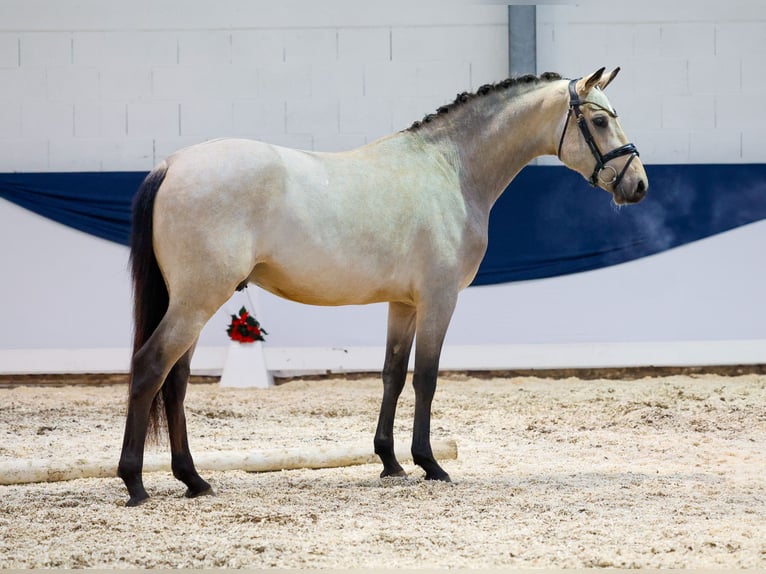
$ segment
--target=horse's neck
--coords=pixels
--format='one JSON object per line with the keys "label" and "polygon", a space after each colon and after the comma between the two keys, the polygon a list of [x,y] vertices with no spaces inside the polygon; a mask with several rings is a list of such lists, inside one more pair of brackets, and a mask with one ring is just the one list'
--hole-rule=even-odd
{"label": "horse's neck", "polygon": [[460,164],[457,168],[465,191],[484,201],[489,208],[523,167],[535,158],[544,155],[556,153],[556,145],[566,112],[566,91],[558,81],[541,86],[525,94],[509,99],[501,93],[474,100],[475,106],[467,106],[437,130],[431,132],[433,142],[441,145],[450,156],[459,158]]}

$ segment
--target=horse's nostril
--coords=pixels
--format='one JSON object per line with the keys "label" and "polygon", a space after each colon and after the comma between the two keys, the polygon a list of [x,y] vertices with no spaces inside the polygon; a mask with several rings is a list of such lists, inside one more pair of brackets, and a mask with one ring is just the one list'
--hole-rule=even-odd
{"label": "horse's nostril", "polygon": [[646,184],[644,180],[640,179],[637,185],[636,190],[636,196],[641,197],[645,196],[646,190]]}

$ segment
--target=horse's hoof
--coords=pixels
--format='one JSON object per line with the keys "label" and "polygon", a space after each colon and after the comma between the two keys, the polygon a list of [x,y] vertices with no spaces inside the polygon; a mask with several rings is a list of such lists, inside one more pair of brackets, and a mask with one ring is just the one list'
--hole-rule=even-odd
{"label": "horse's hoof", "polygon": [[439,472],[426,473],[425,480],[442,481],[440,482],[451,483],[451,479],[447,473],[443,471]]}
{"label": "horse's hoof", "polygon": [[407,478],[408,475],[407,472],[400,468],[401,469],[389,471],[384,469],[380,474],[380,478]]}
{"label": "horse's hoof", "polygon": [[187,498],[197,498],[203,496],[214,496],[216,495],[212,487],[208,487],[200,491],[193,491],[188,488],[184,495]]}
{"label": "horse's hoof", "polygon": [[148,500],[149,497],[146,493],[141,495],[133,496],[129,498],[129,499],[126,503],[126,507],[135,507],[140,505],[144,503]]}

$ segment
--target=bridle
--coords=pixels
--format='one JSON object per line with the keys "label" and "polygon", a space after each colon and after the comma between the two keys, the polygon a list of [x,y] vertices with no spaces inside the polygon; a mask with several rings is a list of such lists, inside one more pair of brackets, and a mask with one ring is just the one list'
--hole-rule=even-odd
{"label": "bridle", "polygon": [[[632,161],[640,155],[634,143],[628,143],[602,155],[591,132],[586,119],[581,111],[580,106],[585,105],[592,105],[600,108],[613,117],[617,117],[616,111],[608,109],[598,104],[580,99],[576,89],[577,79],[570,81],[568,88],[569,92],[569,108],[560,140],[557,155],[561,160],[561,153],[570,117],[574,114],[580,131],[596,161],[595,168],[588,182],[595,187],[599,181],[606,185],[613,185],[613,190],[618,187]],[[606,163],[614,159],[626,155],[630,155],[619,174],[616,169]],[[601,173],[607,169],[612,171],[612,178],[607,180],[601,177]]]}

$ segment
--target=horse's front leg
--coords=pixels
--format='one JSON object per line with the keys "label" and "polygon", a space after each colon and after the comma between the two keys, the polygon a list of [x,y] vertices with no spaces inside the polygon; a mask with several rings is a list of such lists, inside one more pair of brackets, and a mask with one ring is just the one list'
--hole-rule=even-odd
{"label": "horse's front leg", "polygon": [[441,349],[457,298],[456,294],[454,297],[446,297],[418,308],[416,353],[413,380],[415,395],[415,403],[412,448],[413,461],[426,471],[426,480],[451,481],[449,476],[439,465],[433,455],[430,439],[430,423],[432,402],[436,389]]}
{"label": "horse's front leg", "polygon": [[389,303],[386,354],[382,376],[384,385],[383,397],[374,441],[375,453],[380,457],[384,467],[380,477],[393,476],[407,476],[405,472],[397,460],[394,451],[393,427],[398,399],[405,384],[409,358],[415,330],[415,308],[410,306],[398,303]]}

